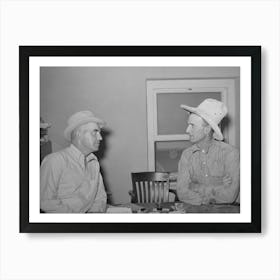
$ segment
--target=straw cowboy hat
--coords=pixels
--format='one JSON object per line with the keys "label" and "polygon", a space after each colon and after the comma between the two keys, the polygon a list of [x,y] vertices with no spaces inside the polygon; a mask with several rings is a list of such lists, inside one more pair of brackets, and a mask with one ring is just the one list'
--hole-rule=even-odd
{"label": "straw cowboy hat", "polygon": [[88,111],[82,111],[78,112],[69,117],[68,121],[68,125],[66,129],[64,131],[64,136],[66,140],[71,141],[71,134],[74,129],[84,124],[92,122],[96,123],[101,127],[105,126],[105,122],[102,120],[96,117],[92,112]]}
{"label": "straw cowboy hat", "polygon": [[226,116],[227,112],[227,107],[221,102],[217,100],[213,99],[206,99],[197,107],[192,107],[185,105],[182,104],[180,107],[192,113],[196,114],[201,117],[211,126],[214,131],[213,137],[218,140],[223,140],[223,136],[221,131],[218,125],[225,116]]}

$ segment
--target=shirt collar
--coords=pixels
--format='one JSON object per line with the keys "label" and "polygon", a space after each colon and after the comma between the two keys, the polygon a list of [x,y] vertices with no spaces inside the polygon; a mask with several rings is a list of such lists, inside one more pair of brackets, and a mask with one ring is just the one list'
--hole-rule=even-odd
{"label": "shirt collar", "polygon": [[90,153],[90,154],[86,156],[87,163],[88,162],[93,160],[97,160],[97,157],[92,153]]}
{"label": "shirt collar", "polygon": [[217,141],[213,140],[208,144],[210,145],[208,145],[202,149],[196,144],[195,143],[192,147],[192,152],[194,153],[198,151],[201,151],[206,154],[210,151],[209,150],[216,142]]}
{"label": "shirt collar", "polygon": [[87,162],[94,160],[97,160],[96,156],[92,153],[86,156],[84,156],[78,148],[72,144],[69,147],[69,152],[74,159],[83,165]]}

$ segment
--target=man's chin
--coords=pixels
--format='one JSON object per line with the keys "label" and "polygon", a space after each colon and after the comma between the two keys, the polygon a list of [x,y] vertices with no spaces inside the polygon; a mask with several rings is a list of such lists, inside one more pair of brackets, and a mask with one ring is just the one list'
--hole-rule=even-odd
{"label": "man's chin", "polygon": [[101,145],[97,145],[94,147],[94,151],[98,151],[99,150],[99,146]]}
{"label": "man's chin", "polygon": [[99,145],[98,147],[96,146],[95,146],[91,148],[91,152],[93,153],[98,151],[99,149]]}

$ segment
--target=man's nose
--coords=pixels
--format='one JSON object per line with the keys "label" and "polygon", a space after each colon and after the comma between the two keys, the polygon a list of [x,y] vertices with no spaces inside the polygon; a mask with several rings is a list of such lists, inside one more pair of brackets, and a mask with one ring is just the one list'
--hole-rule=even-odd
{"label": "man's nose", "polygon": [[189,132],[190,134],[190,126],[188,126],[186,130],[187,135]]}

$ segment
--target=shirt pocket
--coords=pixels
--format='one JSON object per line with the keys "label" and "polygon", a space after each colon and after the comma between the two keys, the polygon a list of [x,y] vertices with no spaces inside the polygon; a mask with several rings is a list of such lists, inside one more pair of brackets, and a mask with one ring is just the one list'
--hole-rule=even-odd
{"label": "shirt pocket", "polygon": [[78,187],[82,184],[83,178],[76,170],[69,168],[65,170],[61,177],[59,182],[58,193],[58,197],[61,198],[71,198],[75,192]]}

